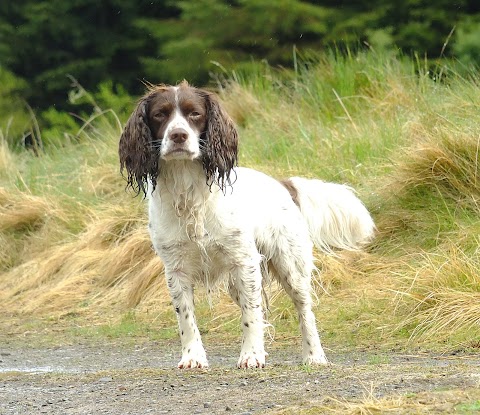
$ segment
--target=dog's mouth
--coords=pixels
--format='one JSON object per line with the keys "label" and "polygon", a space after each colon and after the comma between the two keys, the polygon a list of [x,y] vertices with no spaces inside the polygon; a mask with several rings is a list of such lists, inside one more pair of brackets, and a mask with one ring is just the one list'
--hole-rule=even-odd
{"label": "dog's mouth", "polygon": [[166,160],[175,159],[188,159],[193,160],[198,155],[193,151],[184,147],[175,147],[170,150],[162,155],[162,158]]}

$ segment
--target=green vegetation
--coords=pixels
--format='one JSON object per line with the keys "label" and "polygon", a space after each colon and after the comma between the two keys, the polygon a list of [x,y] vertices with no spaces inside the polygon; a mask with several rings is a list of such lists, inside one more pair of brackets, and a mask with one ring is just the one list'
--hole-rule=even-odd
{"label": "green vegetation", "polygon": [[223,72],[256,70],[256,61],[264,60],[274,67],[295,68],[296,61],[291,58],[296,51],[307,57],[335,49],[345,54],[369,50],[385,54],[427,57],[429,66],[435,66],[440,59],[455,58],[467,69],[480,63],[480,6],[476,0],[438,0],[434,3],[424,0],[344,0],[340,1],[290,0],[185,0],[178,2],[167,0],[112,0],[101,2],[90,0],[25,0],[20,2],[4,1],[0,3],[0,51],[2,58],[0,73],[1,92],[15,95],[15,118],[0,107],[0,129],[17,147],[26,133],[39,144],[48,145],[54,134],[56,141],[68,141],[81,125],[88,105],[67,92],[78,83],[91,92],[108,89],[115,95],[125,92],[135,96],[142,94],[144,82],[161,83],[176,83],[185,78],[195,85],[207,85],[212,79],[211,73],[222,77]]}
{"label": "green vegetation", "polygon": [[[479,216],[480,80],[474,71],[461,75],[447,62],[433,68],[426,62],[370,52],[347,56],[335,54],[308,60],[296,58],[296,71],[274,69],[265,64],[256,64],[254,70],[232,72],[217,86],[226,107],[239,126],[241,141],[240,163],[279,177],[299,175],[352,184],[373,214],[378,228],[377,237],[365,253],[341,253],[334,257],[316,253],[321,274],[315,276],[315,288],[319,301],[315,309],[325,344],[346,347],[423,348],[431,350],[473,350],[479,348],[480,336]],[[105,336],[152,336],[156,328],[167,337],[174,336],[175,319],[162,275],[162,265],[151,249],[147,233],[144,202],[124,192],[125,183],[120,175],[117,158],[118,139],[129,102],[134,103],[126,94],[117,96],[107,86],[104,92],[79,93],[91,106],[88,122],[67,141],[52,141],[40,154],[13,151],[5,135],[0,141],[0,298],[4,312],[17,317],[37,315],[67,323],[73,314],[76,327],[97,325]],[[208,297],[201,290],[197,316],[202,330],[220,338],[239,335],[237,308],[222,291],[214,295],[210,309]],[[271,336],[299,340],[294,308],[277,286],[269,288]],[[117,108],[119,116],[105,105]]]}
{"label": "green vegetation", "polygon": [[480,400],[479,400],[469,403],[464,403],[460,404],[455,407],[455,410],[460,413],[465,414],[477,413],[480,412]]}

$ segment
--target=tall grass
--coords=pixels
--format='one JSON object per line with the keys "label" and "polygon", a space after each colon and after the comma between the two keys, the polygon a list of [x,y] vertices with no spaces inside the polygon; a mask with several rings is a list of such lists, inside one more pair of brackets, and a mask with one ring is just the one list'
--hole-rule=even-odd
{"label": "tall grass", "polygon": [[[478,347],[480,336],[479,228],[479,204],[480,82],[475,72],[462,77],[447,63],[433,69],[422,61],[369,53],[352,56],[327,55],[298,63],[295,72],[276,70],[263,64],[247,74],[234,73],[218,84],[223,102],[240,127],[241,147],[240,164],[260,169],[277,177],[300,175],[352,184],[375,217],[379,234],[366,252],[332,257],[317,254],[317,264],[321,272],[315,279],[315,291],[320,301],[315,310],[326,341],[346,345],[397,345],[422,344],[426,347]],[[78,136],[78,142],[49,148],[40,157],[11,151],[5,141],[0,139],[0,300],[12,314],[62,315],[74,312],[86,317],[116,315],[133,308],[142,315],[148,310],[174,324],[162,274],[162,265],[151,249],[146,230],[146,215],[143,202],[124,192],[124,182],[118,171],[117,144],[120,133],[119,121],[107,111],[89,122]],[[274,288],[270,293],[270,315],[279,335],[292,336],[295,313],[289,300]],[[238,312],[223,295],[211,311],[201,299],[199,321],[214,320],[216,333],[228,334]]]}

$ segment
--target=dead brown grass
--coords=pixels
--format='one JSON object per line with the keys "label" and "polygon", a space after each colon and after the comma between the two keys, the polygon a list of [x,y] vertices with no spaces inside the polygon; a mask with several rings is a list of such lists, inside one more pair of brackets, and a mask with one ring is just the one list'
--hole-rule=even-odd
{"label": "dead brown grass", "polygon": [[142,299],[148,302],[149,297],[154,297],[163,289],[163,285],[157,281],[162,272],[162,265],[153,252],[146,228],[145,217],[139,214],[131,206],[125,207],[105,206],[102,215],[93,219],[87,229],[70,242],[48,248],[30,260],[6,273],[2,280],[0,289],[4,292],[6,306],[13,312],[23,313],[58,314],[73,310],[89,313],[87,307],[125,309],[129,306],[135,306]]}
{"label": "dead brown grass", "polygon": [[414,189],[420,187],[435,187],[445,196],[455,201],[459,206],[464,205],[479,211],[480,189],[479,183],[480,169],[479,160],[480,138],[473,132],[464,131],[460,130],[453,125],[444,121],[439,121],[432,127],[426,122],[409,122],[407,134],[411,137],[413,144],[405,150],[396,167],[395,174],[395,182],[404,189]]}
{"label": "dead brown grass", "polygon": [[415,327],[411,333],[411,338],[427,340],[433,337],[439,340],[446,340],[457,332],[470,332],[473,337],[480,332],[480,276],[478,272],[480,268],[480,258],[477,253],[473,255],[466,255],[464,251],[452,244],[447,250],[436,255],[424,255],[422,263],[407,278],[403,279],[404,290],[397,292],[397,305],[407,317],[402,321],[400,328],[410,326]]}
{"label": "dead brown grass", "polygon": [[15,192],[8,192],[5,188],[0,188],[0,231],[15,231],[30,228],[32,229],[39,226],[47,220],[49,216],[56,216],[60,214],[59,210],[55,207],[53,203],[42,197],[38,197],[23,193]]}
{"label": "dead brown grass", "polygon": [[16,171],[15,159],[13,155],[8,146],[7,142],[4,138],[2,133],[0,130],[0,176],[11,174]]}
{"label": "dead brown grass", "polygon": [[225,87],[228,91],[227,97],[225,93],[223,103],[229,115],[230,115],[237,125],[244,126],[249,118],[259,113],[261,107],[259,99],[249,90],[241,86],[235,82],[231,82]]}
{"label": "dead brown grass", "polygon": [[49,245],[53,235],[64,231],[59,224],[68,220],[68,216],[58,205],[54,200],[48,197],[41,197],[32,195],[27,192],[21,192],[16,189],[12,191],[0,187],[0,270],[5,270],[29,259]]}
{"label": "dead brown grass", "polygon": [[450,413],[471,414],[476,413],[479,409],[468,409],[471,408],[479,408],[475,402],[479,402],[480,394],[478,389],[469,389],[467,390],[453,390],[437,392],[422,392],[417,394],[376,397],[374,390],[366,390],[363,399],[353,400],[338,399],[334,397],[325,397],[320,402],[268,412],[271,415],[302,415],[325,414],[360,415],[372,415],[389,414],[402,415],[441,414]]}

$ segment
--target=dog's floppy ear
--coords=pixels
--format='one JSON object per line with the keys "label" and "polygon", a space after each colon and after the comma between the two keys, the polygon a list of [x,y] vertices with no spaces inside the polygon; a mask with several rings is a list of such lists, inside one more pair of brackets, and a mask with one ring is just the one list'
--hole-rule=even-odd
{"label": "dog's floppy ear", "polygon": [[238,148],[238,136],[236,128],[233,122],[220,104],[217,97],[213,94],[205,91],[201,91],[206,100],[207,108],[207,122],[206,131],[203,138],[205,149],[205,153],[203,159],[203,166],[207,179],[207,185],[217,184],[223,192],[227,185],[231,185],[230,173],[237,164]]}
{"label": "dog's floppy ear", "polygon": [[151,180],[154,189],[156,185],[156,180],[158,173],[158,155],[153,145],[153,140],[148,121],[148,106],[151,99],[151,94],[142,98],[126,123],[124,130],[120,138],[119,147],[120,169],[122,173],[126,169],[127,188],[132,188],[136,195],[142,192],[146,197],[147,189],[147,179]]}

